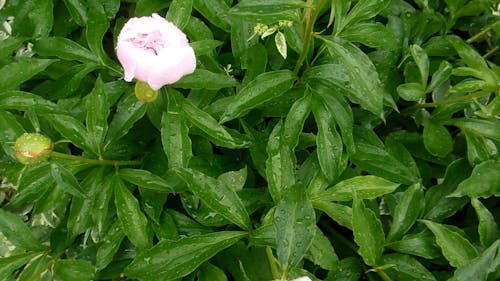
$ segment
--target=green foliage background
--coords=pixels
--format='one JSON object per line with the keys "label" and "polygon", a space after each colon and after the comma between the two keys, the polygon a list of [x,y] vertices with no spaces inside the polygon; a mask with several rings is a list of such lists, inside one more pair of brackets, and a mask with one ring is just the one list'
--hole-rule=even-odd
{"label": "green foliage background", "polygon": [[[499,8],[497,0],[352,0],[172,0],[6,0],[0,10],[0,172],[0,280],[242,280],[289,280],[305,275],[314,280],[499,280],[500,276],[499,204],[500,184],[500,127]],[[134,84],[122,81],[123,72],[113,53],[117,34],[128,18],[153,13],[166,17],[186,33],[197,55],[197,71],[162,89],[157,100],[144,104],[134,96]],[[48,162],[25,166],[15,161],[14,141],[25,132],[40,132],[56,144]],[[265,36],[253,32],[256,25],[269,31]]]}

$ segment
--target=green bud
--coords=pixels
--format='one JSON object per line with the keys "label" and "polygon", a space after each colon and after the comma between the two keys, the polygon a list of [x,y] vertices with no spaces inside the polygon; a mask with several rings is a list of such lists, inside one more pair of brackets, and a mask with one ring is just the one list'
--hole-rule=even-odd
{"label": "green bud", "polygon": [[158,93],[158,91],[151,89],[149,85],[146,83],[141,81],[137,81],[135,87],[135,94],[138,100],[142,102],[152,102],[157,99]]}
{"label": "green bud", "polygon": [[16,155],[17,160],[21,163],[27,165],[35,164],[40,163],[46,161],[49,157],[51,153],[53,148],[53,144],[51,140],[45,136],[37,133],[25,133],[16,139],[15,143],[14,148]]}

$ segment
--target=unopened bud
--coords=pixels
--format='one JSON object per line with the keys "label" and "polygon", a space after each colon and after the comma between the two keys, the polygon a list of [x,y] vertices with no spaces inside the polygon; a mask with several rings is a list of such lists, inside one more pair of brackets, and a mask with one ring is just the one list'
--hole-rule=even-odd
{"label": "unopened bud", "polygon": [[137,81],[135,87],[135,94],[138,100],[142,102],[152,102],[157,99],[158,94],[158,90],[154,90],[146,83],[141,81]]}
{"label": "unopened bud", "polygon": [[17,138],[15,143],[14,148],[16,155],[17,160],[21,163],[27,165],[40,163],[47,160],[51,153],[53,148],[53,144],[51,140],[45,136],[37,133],[26,133]]}

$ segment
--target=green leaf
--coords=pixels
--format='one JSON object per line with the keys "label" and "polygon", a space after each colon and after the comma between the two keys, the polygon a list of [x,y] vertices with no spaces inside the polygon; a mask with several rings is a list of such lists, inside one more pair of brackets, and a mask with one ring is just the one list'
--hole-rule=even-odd
{"label": "green leaf", "polygon": [[62,37],[42,37],[35,42],[34,47],[34,51],[40,55],[45,56],[55,56],[62,59],[67,60],[74,60],[79,61],[83,63],[99,63],[97,56],[91,52],[91,51],[77,43],[69,39]]}
{"label": "green leaf", "polygon": [[355,243],[359,246],[358,253],[361,255],[365,263],[372,266],[378,265],[381,256],[384,249],[385,238],[381,222],[372,210],[366,207],[362,199],[357,198],[356,192],[352,192],[354,193],[352,213],[352,223]]}
{"label": "green leaf", "polygon": [[500,195],[500,162],[492,160],[488,160],[476,166],[475,166],[470,177],[460,183],[457,188],[452,194],[448,195],[450,197],[455,197],[468,196],[472,198],[479,197],[487,198],[493,195],[496,196]]}
{"label": "green leaf", "polygon": [[454,273],[453,279],[449,279],[452,281],[467,281],[474,280],[481,281],[494,280],[489,278],[489,277],[497,275],[500,269],[500,240],[497,240],[478,257],[474,259],[470,262],[464,265],[457,268]]}
{"label": "green leaf", "polygon": [[73,174],[72,174],[60,164],[53,162],[51,165],[51,175],[55,180],[58,186],[67,192],[75,196],[82,198],[87,198],[87,195],[83,192],[82,188]]}
{"label": "green leaf", "polygon": [[273,129],[269,137],[266,149],[268,155],[265,163],[266,171],[265,171],[268,184],[268,191],[276,204],[281,198],[281,194],[283,189],[294,184],[295,182],[295,177],[294,172],[295,166],[294,161],[296,156],[292,155],[293,150],[288,147],[283,145],[284,142],[283,137],[283,122],[280,120]]}
{"label": "green leaf", "polygon": [[370,144],[362,142],[358,142],[356,145],[356,153],[351,156],[351,161],[360,168],[369,172],[377,176],[382,177],[391,181],[398,182],[410,185],[418,181],[419,174],[418,176],[406,166],[391,155],[383,148]]}
{"label": "green leaf", "polygon": [[411,186],[404,192],[395,208],[393,215],[393,218],[390,230],[387,237],[387,241],[392,241],[399,240],[413,225],[416,221],[422,214],[424,210],[424,193],[421,184],[415,184]]}
{"label": "green leaf", "polygon": [[30,228],[22,221],[20,217],[14,214],[0,208],[0,231],[11,243],[17,247],[30,251],[40,251],[45,249],[45,248],[32,233]]}
{"label": "green leaf", "polygon": [[274,212],[274,225],[276,229],[277,255],[282,269],[286,272],[298,265],[311,245],[316,231],[316,223],[314,210],[311,204],[306,197],[305,187],[299,183],[283,190],[283,195]]}
{"label": "green leaf", "polygon": [[109,22],[106,16],[103,5],[102,1],[92,0],[88,0],[86,6],[87,4],[87,12],[88,20],[87,18],[85,33],[87,42],[90,49],[93,53],[99,57],[100,61],[104,64],[110,60],[105,51],[102,42],[103,38],[109,27]]}
{"label": "green leaf", "polygon": [[327,279],[324,281],[357,281],[362,278],[363,270],[360,260],[352,256],[347,258],[343,259],[338,263],[338,267],[336,269],[329,271]]}
{"label": "green leaf", "polygon": [[88,280],[89,281],[94,279],[94,275],[95,269],[93,265],[88,261],[79,259],[70,260],[66,260],[58,259],[54,266],[54,275],[57,279],[61,280],[76,281],[84,281]]}
{"label": "green leaf", "polygon": [[42,254],[37,257],[32,259],[23,269],[16,280],[19,281],[44,280],[50,278],[47,270],[46,270],[50,260],[49,256],[46,254]]}
{"label": "green leaf", "polygon": [[392,192],[401,184],[391,182],[379,177],[371,175],[367,175],[365,176],[358,176],[344,180],[327,189],[323,192],[317,195],[317,199],[328,201],[349,201],[353,199],[353,192],[356,192],[358,199],[373,199]]}
{"label": "green leaf", "polygon": [[423,223],[432,231],[436,238],[436,243],[439,245],[444,256],[449,262],[453,267],[458,267],[466,265],[478,255],[477,251],[471,243],[459,233],[449,226],[441,224],[436,223],[428,220],[421,220],[422,224]]}
{"label": "green leaf", "polygon": [[123,231],[132,243],[139,249],[144,249],[149,248],[152,242],[148,232],[148,221],[146,217],[139,207],[139,203],[137,199],[128,189],[119,177],[114,177],[114,187],[115,203],[117,215],[122,227]]}
{"label": "green leaf", "polygon": [[487,119],[487,120],[471,118],[455,118],[445,123],[447,124],[455,126],[474,134],[495,140],[500,141],[500,120],[494,119]]}
{"label": "green leaf", "polygon": [[[215,49],[216,48],[223,44],[223,42],[221,41],[216,40],[212,40],[206,39],[208,40],[203,40],[192,42],[190,44],[194,51],[197,56],[204,55],[208,55],[212,53]],[[217,77],[220,77],[221,81],[220,80],[221,84],[227,83],[231,82],[236,85],[238,83],[233,80],[227,78],[230,78],[226,76],[224,77],[217,75]],[[213,87],[219,87],[221,86],[215,86],[215,83]],[[214,81],[209,81],[212,82]]]}
{"label": "green leaf", "polygon": [[452,73],[452,65],[446,61],[442,61],[440,64],[439,68],[433,73],[431,81],[427,87],[426,92],[430,92],[432,91],[449,79]]}
{"label": "green leaf", "polygon": [[498,226],[497,225],[493,214],[476,198],[471,199],[471,203],[475,210],[478,217],[479,222],[478,229],[480,241],[482,246],[486,248],[492,245],[499,236]]}
{"label": "green leaf", "polygon": [[181,94],[177,92],[173,92],[168,95],[168,104],[167,111],[163,113],[161,123],[161,137],[163,148],[168,159],[168,164],[169,168],[176,167],[187,167],[192,154],[191,140],[188,134],[189,133],[189,129],[187,125],[187,119],[182,112],[181,103],[183,98]]}
{"label": "green leaf", "polygon": [[175,187],[172,183],[165,179],[146,170],[126,168],[119,170],[119,176],[124,180],[140,187],[151,190],[169,193],[175,191]]}
{"label": "green leaf", "polygon": [[216,73],[203,69],[196,69],[194,72],[181,78],[179,81],[175,82],[172,86],[176,88],[193,89],[199,89],[218,90],[224,88],[228,88],[233,87],[238,85],[238,81],[231,77],[226,74]]}
{"label": "green leaf", "polygon": [[317,199],[313,199],[312,202],[314,208],[322,211],[339,224],[349,229],[352,229],[352,211],[351,207],[344,205]]}
{"label": "green leaf", "polygon": [[[354,102],[358,103],[365,109],[373,113],[378,117],[383,118],[383,114],[382,109],[385,92],[375,67],[369,57],[357,47],[351,43],[340,38],[334,37],[323,37],[324,40],[331,54],[345,70],[349,77],[349,84],[356,99]],[[388,1],[375,1],[378,3],[389,2]],[[359,1],[358,5],[362,2],[367,1]]]}
{"label": "green leaf", "polygon": [[433,235],[430,231],[426,230],[415,234],[409,234],[404,236],[401,240],[393,242],[386,244],[386,247],[400,253],[402,253],[422,257],[426,259],[436,259],[442,257],[440,249],[436,244],[435,239]]}
{"label": "green leaf", "polygon": [[240,148],[244,147],[249,144],[243,140],[237,139],[232,136],[223,126],[218,123],[216,119],[206,112],[200,109],[187,99],[183,99],[181,102],[181,107],[185,117],[194,125],[208,135],[209,139],[213,142],[221,146],[231,148]]}
{"label": "green leaf", "polygon": [[20,254],[14,255],[7,257],[0,258],[0,280],[10,280],[9,278],[15,270],[19,268],[36,256],[40,254],[38,253],[28,252]]}
{"label": "green leaf", "polygon": [[[350,105],[343,96],[337,94],[331,91],[331,87],[322,87],[317,83],[311,83],[310,86],[315,98],[319,104],[324,104],[325,107],[333,117],[340,129],[342,137],[342,140],[346,147],[348,152],[352,153],[355,152],[355,148],[353,136],[353,124],[354,122],[352,110]],[[332,69],[337,69],[337,65],[323,65],[316,67],[312,67],[323,74],[324,72],[331,73]]]}
{"label": "green leaf", "polygon": [[82,4],[83,0],[65,0],[64,3],[68,10],[71,16],[79,26],[84,26],[87,20],[87,10],[84,3],[83,2]]}
{"label": "green leaf", "polygon": [[79,88],[83,81],[85,82],[84,78],[91,72],[100,67],[96,64],[92,63],[86,64],[78,64],[71,67],[60,76],[57,79],[54,83],[49,84],[48,90],[48,95],[50,99],[59,99],[72,96]]}
{"label": "green leaf", "polygon": [[399,96],[403,99],[407,101],[417,101],[425,97],[426,94],[425,90],[425,86],[423,86],[419,83],[407,83],[403,84],[400,84],[397,88],[397,92]]}
{"label": "green leaf", "polygon": [[230,31],[231,23],[227,16],[227,14],[229,7],[226,1],[222,0],[213,0],[209,2],[204,0],[193,0],[193,7],[206,19],[211,23],[225,31]]}
{"label": "green leaf", "polygon": [[322,233],[320,229],[316,227],[316,229],[314,237],[306,255],[306,258],[310,260],[315,264],[326,270],[334,270],[337,266],[339,260],[332,245],[330,241],[326,235]]}
{"label": "green leaf", "polygon": [[336,129],[335,121],[329,110],[321,103],[314,99],[312,103],[312,109],[318,128],[316,140],[317,148],[317,155],[321,170],[329,181],[334,181],[343,170],[346,167],[342,160],[343,148],[342,140]]}
{"label": "green leaf", "polygon": [[231,188],[236,191],[241,191],[243,188],[245,184],[247,177],[247,168],[245,165],[245,167],[237,171],[229,171],[225,173],[218,176],[217,179],[219,181],[223,184]]}
{"label": "green leaf", "polygon": [[181,30],[186,26],[189,21],[192,12],[193,0],[174,0],[170,3],[168,11],[166,15],[166,19],[171,22]]}
{"label": "green leaf", "polygon": [[421,84],[424,90],[426,86],[429,73],[429,59],[425,51],[420,46],[416,45],[411,45],[410,48],[410,52],[419,70],[421,79]]}
{"label": "green leaf", "polygon": [[47,162],[43,164],[34,166],[26,168],[19,181],[19,187],[13,198],[9,204],[15,207],[19,207],[23,204],[30,202],[36,202],[47,191],[55,186],[55,182],[53,178],[50,173],[50,166]]}
{"label": "green leaf", "polygon": [[294,18],[295,10],[299,8],[307,7],[307,5],[304,1],[296,0],[243,0],[230,9],[230,14],[236,17],[239,17],[249,21],[269,24],[274,23],[280,20],[287,20],[285,19],[293,20]]}
{"label": "green leaf", "polygon": [[235,98],[228,106],[220,120],[220,124],[226,122],[247,114],[253,108],[281,95],[291,88],[297,76],[292,72],[288,70],[279,70],[264,73],[258,76],[238,92]]}
{"label": "green leaf", "polygon": [[[348,14],[342,22],[344,27],[364,20],[367,20],[375,16],[388,6],[392,2],[389,0],[359,0],[356,4],[349,12]],[[343,28],[338,29],[342,30]]]}
{"label": "green leaf", "polygon": [[359,22],[348,27],[341,32],[339,36],[351,42],[357,42],[362,44],[373,48],[387,50],[391,50],[398,49],[397,39],[393,31],[380,23],[364,22]]}
{"label": "green leaf", "polygon": [[487,63],[479,53],[470,45],[465,42],[457,36],[448,36],[447,39],[455,49],[464,62],[469,66],[474,69],[478,71],[481,79],[485,80],[490,85],[496,85],[498,80],[497,75],[489,68]]}
{"label": "green leaf", "polygon": [[222,232],[213,232],[213,233],[182,238],[178,240],[165,240],[161,241],[155,246],[140,253],[125,270],[125,275],[131,278],[137,278],[143,280],[163,280],[165,281],[174,280],[187,275],[193,271],[206,261],[219,252],[235,243],[245,236],[247,232],[229,231]]}
{"label": "green leaf", "polygon": [[15,142],[16,139],[24,133],[26,132],[22,126],[16,119],[14,115],[9,112],[4,110],[0,110],[0,143],[7,142]]}
{"label": "green leaf", "polygon": [[61,114],[48,114],[44,116],[54,127],[63,137],[69,140],[76,146],[84,150],[88,149],[86,142],[88,138],[86,130],[82,123],[75,118],[69,115]]}
{"label": "green leaf", "polygon": [[226,185],[215,179],[193,169],[181,168],[180,167],[175,170],[178,175],[182,177],[187,184],[189,189],[208,207],[233,223],[246,230],[251,229],[251,222],[249,216],[245,207],[235,191]]}
{"label": "green leaf", "polygon": [[133,93],[129,92],[125,97],[120,100],[117,106],[117,109],[109,126],[108,135],[107,133],[104,149],[112,143],[124,136],[132,127],[137,121],[143,117],[146,112],[146,104],[137,100],[137,99]]}
{"label": "green leaf", "polygon": [[124,239],[125,235],[119,221],[115,221],[115,223],[110,227],[108,231],[104,236],[101,243],[98,248],[96,254],[96,261],[95,265],[97,270],[100,270],[106,267],[112,260],[114,256],[118,251],[123,239]]}
{"label": "green leaf", "polygon": [[226,281],[228,280],[226,275],[223,270],[207,262],[200,266],[199,271],[197,275],[199,281]]}
{"label": "green leaf", "polygon": [[3,91],[19,87],[23,82],[27,81],[34,76],[39,73],[43,71],[50,65],[57,60],[47,59],[23,58],[5,65],[0,69],[0,91]]}
{"label": "green leaf", "polygon": [[13,109],[25,111],[34,110],[38,113],[46,113],[61,112],[61,110],[57,108],[57,105],[37,95],[31,93],[20,91],[0,91],[0,108],[5,109]]}
{"label": "green leaf", "polygon": [[103,152],[103,146],[106,135],[107,134],[108,126],[107,118],[109,114],[109,107],[108,100],[104,91],[104,85],[100,77],[96,81],[94,88],[87,98],[86,105],[87,114],[86,115],[87,141],[88,145],[97,155],[101,156]]}
{"label": "green leaf", "polygon": [[277,31],[275,35],[275,44],[281,56],[285,59],[287,58],[287,42],[285,36],[285,34],[280,31]]}
{"label": "green leaf", "polygon": [[453,140],[451,135],[447,129],[443,126],[435,123],[431,121],[424,123],[423,135],[423,139],[424,145],[428,152],[435,156],[440,157],[444,157],[452,151],[453,147]]}
{"label": "green leaf", "polygon": [[428,271],[419,261],[412,257],[408,255],[393,253],[395,254],[391,254],[383,255],[381,259],[381,263],[388,265],[393,265],[384,270],[385,273],[394,280],[403,281],[412,281],[416,280],[423,281],[436,281],[436,279],[431,272]]}

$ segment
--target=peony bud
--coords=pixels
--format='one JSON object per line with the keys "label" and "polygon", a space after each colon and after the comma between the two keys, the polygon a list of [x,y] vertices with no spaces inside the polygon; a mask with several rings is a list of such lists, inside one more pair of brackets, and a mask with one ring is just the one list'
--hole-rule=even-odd
{"label": "peony bud", "polygon": [[119,35],[116,49],[118,58],[124,69],[124,80],[130,82],[134,78],[140,81],[147,83],[151,89],[156,90],[167,84],[171,84],[177,81],[182,77],[193,72],[196,67],[196,59],[193,48],[188,44],[187,36],[173,24],[156,14],[154,14],[150,17],[131,18],[123,27]]}
{"label": "peony bud", "polygon": [[14,148],[16,155],[17,160],[21,163],[27,165],[40,163],[48,159],[53,148],[53,144],[51,140],[45,136],[37,133],[25,133],[16,139],[15,143]]}
{"label": "peony bud", "polygon": [[149,85],[146,83],[138,80],[135,86],[135,94],[137,99],[142,102],[152,102],[157,99],[158,93],[158,91],[156,90],[151,89]]}

